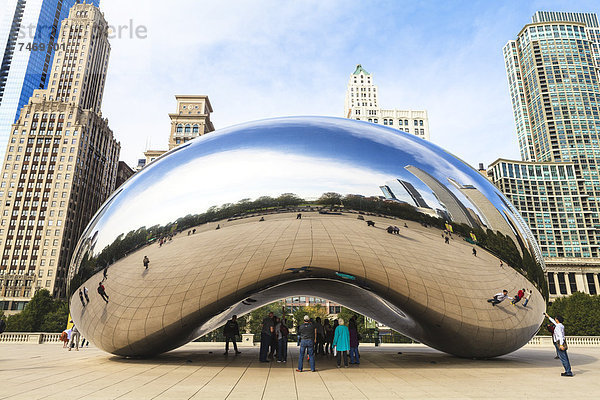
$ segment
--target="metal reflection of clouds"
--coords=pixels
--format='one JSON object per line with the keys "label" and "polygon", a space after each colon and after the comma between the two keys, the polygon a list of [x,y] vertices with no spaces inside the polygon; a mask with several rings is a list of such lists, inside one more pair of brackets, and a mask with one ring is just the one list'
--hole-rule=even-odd
{"label": "metal reflection of clouds", "polygon": [[[170,151],[131,178],[103,205],[81,237],[69,269],[69,290],[74,294],[80,286],[94,287],[102,280],[111,299],[107,304],[93,293],[92,302],[83,309],[76,295],[70,305],[73,318],[84,335],[102,349],[120,355],[149,355],[166,351],[215,329],[233,314],[242,315],[270,301],[301,292],[340,302],[424,343],[450,353],[471,357],[486,357],[508,353],[525,343],[539,327],[545,284],[543,271],[531,256],[540,252],[528,229],[497,189],[475,170],[433,144],[391,128],[345,119],[317,117],[294,117],[252,122],[213,132]],[[506,287],[511,291],[525,287],[534,289],[532,304],[522,316],[507,318],[506,310],[491,311],[485,298]],[[149,256],[150,268],[140,268],[142,257]],[[453,225],[454,235],[446,235],[447,221]],[[476,257],[471,253],[475,245],[480,247]]]}
{"label": "metal reflection of clouds", "polygon": [[[152,185],[140,187],[125,194],[121,202],[121,207],[117,208],[106,223],[99,227],[103,232],[106,241],[97,243],[96,250],[101,250],[119,235],[139,228],[139,221],[145,221],[146,227],[173,222],[179,217],[202,212],[213,206],[236,202],[246,198],[253,199],[263,196],[277,197],[283,193],[294,193],[305,199],[316,199],[323,193],[334,187],[342,194],[359,193],[369,196],[380,196],[380,192],[377,182],[382,182],[390,177],[379,172],[350,166],[330,159],[322,159],[300,155],[292,155],[267,150],[241,149],[192,159],[161,175],[157,174]],[[242,168],[231,168],[232,165],[240,165],[240,159]]]}

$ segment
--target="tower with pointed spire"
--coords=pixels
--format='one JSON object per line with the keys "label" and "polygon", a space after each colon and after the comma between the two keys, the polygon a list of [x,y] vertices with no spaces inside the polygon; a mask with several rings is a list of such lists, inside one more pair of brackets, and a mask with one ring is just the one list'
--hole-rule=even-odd
{"label": "tower with pointed spire", "polygon": [[359,63],[350,77],[347,88],[345,100],[344,117],[360,120],[392,127],[405,132],[414,134],[419,137],[424,139],[429,140],[429,128],[427,110],[413,110],[381,109],[379,106],[379,89],[374,83],[372,74],[365,70]]}

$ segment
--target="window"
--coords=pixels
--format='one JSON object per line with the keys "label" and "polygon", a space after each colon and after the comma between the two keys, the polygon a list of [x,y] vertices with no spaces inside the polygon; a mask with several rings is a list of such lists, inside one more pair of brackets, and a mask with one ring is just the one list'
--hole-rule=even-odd
{"label": "window", "polygon": [[557,274],[559,285],[560,294],[566,295],[567,293],[565,278],[565,274],[563,273],[559,273]]}
{"label": "window", "polygon": [[198,134],[196,133],[199,133],[199,128],[197,124],[195,124],[194,126],[193,124],[192,133]]}
{"label": "window", "polygon": [[184,132],[186,133],[190,133],[191,131],[191,126],[189,125],[185,125],[185,129]]}
{"label": "window", "polygon": [[176,128],[176,132],[179,133],[181,133],[183,130],[183,126],[180,124],[178,124]]}
{"label": "window", "polygon": [[575,273],[568,273],[568,277],[570,288],[572,294],[578,291],[577,286],[575,278]]}
{"label": "window", "polygon": [[588,273],[586,274],[588,285],[589,293],[592,295],[596,295],[597,293],[597,291],[594,279],[594,274],[592,273]]}

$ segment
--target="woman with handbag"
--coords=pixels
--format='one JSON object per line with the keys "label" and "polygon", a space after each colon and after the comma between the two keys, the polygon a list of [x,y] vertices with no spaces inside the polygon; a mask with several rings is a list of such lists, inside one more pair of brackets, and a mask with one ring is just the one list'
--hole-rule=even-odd
{"label": "woman with handbag", "polygon": [[568,346],[566,341],[565,330],[563,323],[564,319],[562,316],[558,315],[554,319],[550,317],[547,313],[544,313],[551,323],[555,325],[555,328],[553,334],[553,339],[554,343],[556,343],[558,355],[565,369],[565,373],[561,373],[561,376],[572,377],[573,375],[567,353]]}

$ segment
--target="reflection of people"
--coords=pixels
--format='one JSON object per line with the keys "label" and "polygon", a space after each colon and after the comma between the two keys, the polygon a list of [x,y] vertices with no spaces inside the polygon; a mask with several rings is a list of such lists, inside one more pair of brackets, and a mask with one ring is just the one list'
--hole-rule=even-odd
{"label": "reflection of people", "polygon": [[515,304],[519,302],[524,296],[525,289],[523,288],[518,291],[516,296],[515,296],[511,302],[512,305],[515,306]]}
{"label": "reflection of people", "polygon": [[525,299],[523,305],[525,307],[526,307],[532,295],[532,290],[528,290],[530,291],[525,295]]}
{"label": "reflection of people", "polygon": [[143,264],[146,270],[147,268],[148,270],[149,262],[150,262],[148,257],[146,256],[144,256],[143,260]]}
{"label": "reflection of people", "polygon": [[569,359],[567,353],[567,346],[565,334],[565,329],[563,324],[564,318],[559,315],[554,318],[556,319],[551,318],[546,312],[545,314],[551,323],[555,325],[555,328],[553,334],[553,340],[556,344],[558,348],[558,355],[562,363],[565,370],[561,375],[562,376],[572,377],[573,375],[571,368]]}
{"label": "reflection of people", "polygon": [[83,307],[85,307],[86,304],[84,300],[83,293],[81,288],[79,288],[79,297]]}
{"label": "reflection of people", "polygon": [[98,287],[97,290],[98,292],[106,303],[108,303],[109,299],[109,297],[106,293],[104,285],[100,282]]}
{"label": "reflection of people", "polygon": [[487,302],[492,304],[492,306],[494,306],[498,304],[507,299],[511,299],[512,301],[512,298],[508,296],[508,292],[505,288],[501,293],[497,293],[492,299],[488,299]]}

